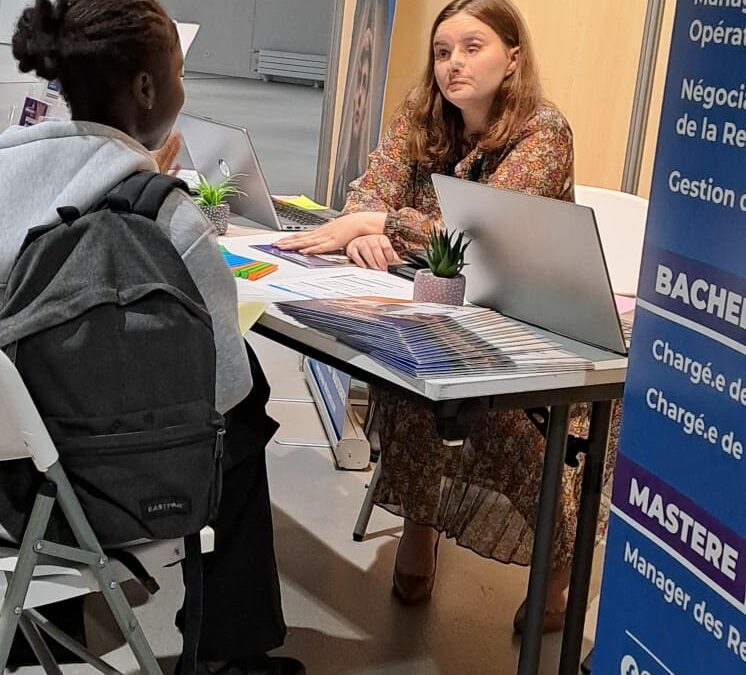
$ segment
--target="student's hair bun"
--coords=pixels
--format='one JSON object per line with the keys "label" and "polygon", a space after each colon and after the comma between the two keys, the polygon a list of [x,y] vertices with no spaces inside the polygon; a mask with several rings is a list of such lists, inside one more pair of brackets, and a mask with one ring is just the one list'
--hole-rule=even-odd
{"label": "student's hair bun", "polygon": [[55,80],[59,76],[60,58],[60,33],[68,0],[58,0],[54,4],[49,0],[36,0],[34,5],[24,10],[19,19],[12,40],[12,50],[20,71],[25,73],[35,71],[38,76],[47,80]]}

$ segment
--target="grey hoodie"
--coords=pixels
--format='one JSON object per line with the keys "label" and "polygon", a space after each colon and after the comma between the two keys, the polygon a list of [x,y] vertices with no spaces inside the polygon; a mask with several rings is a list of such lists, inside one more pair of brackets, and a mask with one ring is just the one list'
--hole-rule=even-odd
{"label": "grey hoodie", "polygon": [[[113,187],[137,170],[158,170],[148,151],[134,139],[110,127],[92,123],[47,121],[28,128],[12,127],[0,135],[0,307],[2,307],[11,267],[29,228],[58,221],[56,209],[62,206],[75,206],[83,213]],[[248,359],[237,318],[237,295],[235,283],[221,256],[213,228],[187,195],[177,191],[168,197],[159,214],[157,221],[177,249],[200,292],[212,317],[217,356],[216,407],[223,414],[249,394],[252,385]]]}

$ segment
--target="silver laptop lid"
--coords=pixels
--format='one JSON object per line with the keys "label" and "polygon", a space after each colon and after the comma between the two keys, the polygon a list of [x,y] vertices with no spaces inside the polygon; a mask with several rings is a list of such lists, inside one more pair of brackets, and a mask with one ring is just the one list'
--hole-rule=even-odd
{"label": "silver laptop lid", "polygon": [[248,133],[245,128],[183,112],[179,116],[176,125],[182,135],[186,149],[192,160],[193,168],[203,175],[212,183],[219,182],[230,176],[236,176],[237,187],[246,194],[229,199],[231,210],[236,214],[265,226],[279,230],[281,226],[273,205],[270,193]]}
{"label": "silver laptop lid", "polygon": [[433,180],[446,226],[475,240],[466,253],[466,296],[470,302],[497,310],[506,315],[576,340],[622,354],[627,352],[596,224],[592,209],[571,203],[497,188],[451,177],[434,175]]}

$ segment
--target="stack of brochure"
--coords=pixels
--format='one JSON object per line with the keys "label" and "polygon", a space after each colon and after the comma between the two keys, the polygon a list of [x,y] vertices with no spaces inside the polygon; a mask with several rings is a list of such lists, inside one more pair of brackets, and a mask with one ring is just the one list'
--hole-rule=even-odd
{"label": "stack of brochure", "polygon": [[438,304],[418,303],[386,298],[347,297],[343,298],[281,302],[276,304],[285,314],[310,327],[330,335],[370,356],[384,364],[416,378],[427,378],[571,371],[592,369],[591,362],[563,349],[559,344],[528,326],[488,309],[473,306],[457,307]]}

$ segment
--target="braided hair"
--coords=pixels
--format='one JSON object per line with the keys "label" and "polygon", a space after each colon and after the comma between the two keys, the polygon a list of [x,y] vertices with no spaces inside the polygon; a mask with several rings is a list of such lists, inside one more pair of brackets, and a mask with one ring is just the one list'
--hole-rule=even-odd
{"label": "braided hair", "polygon": [[139,72],[155,70],[168,62],[168,56],[178,44],[178,35],[175,26],[158,0],[35,0],[35,4],[24,10],[17,24],[12,41],[12,50],[22,73],[34,71],[40,78],[58,81],[74,118],[93,120],[105,118],[122,90]]}

